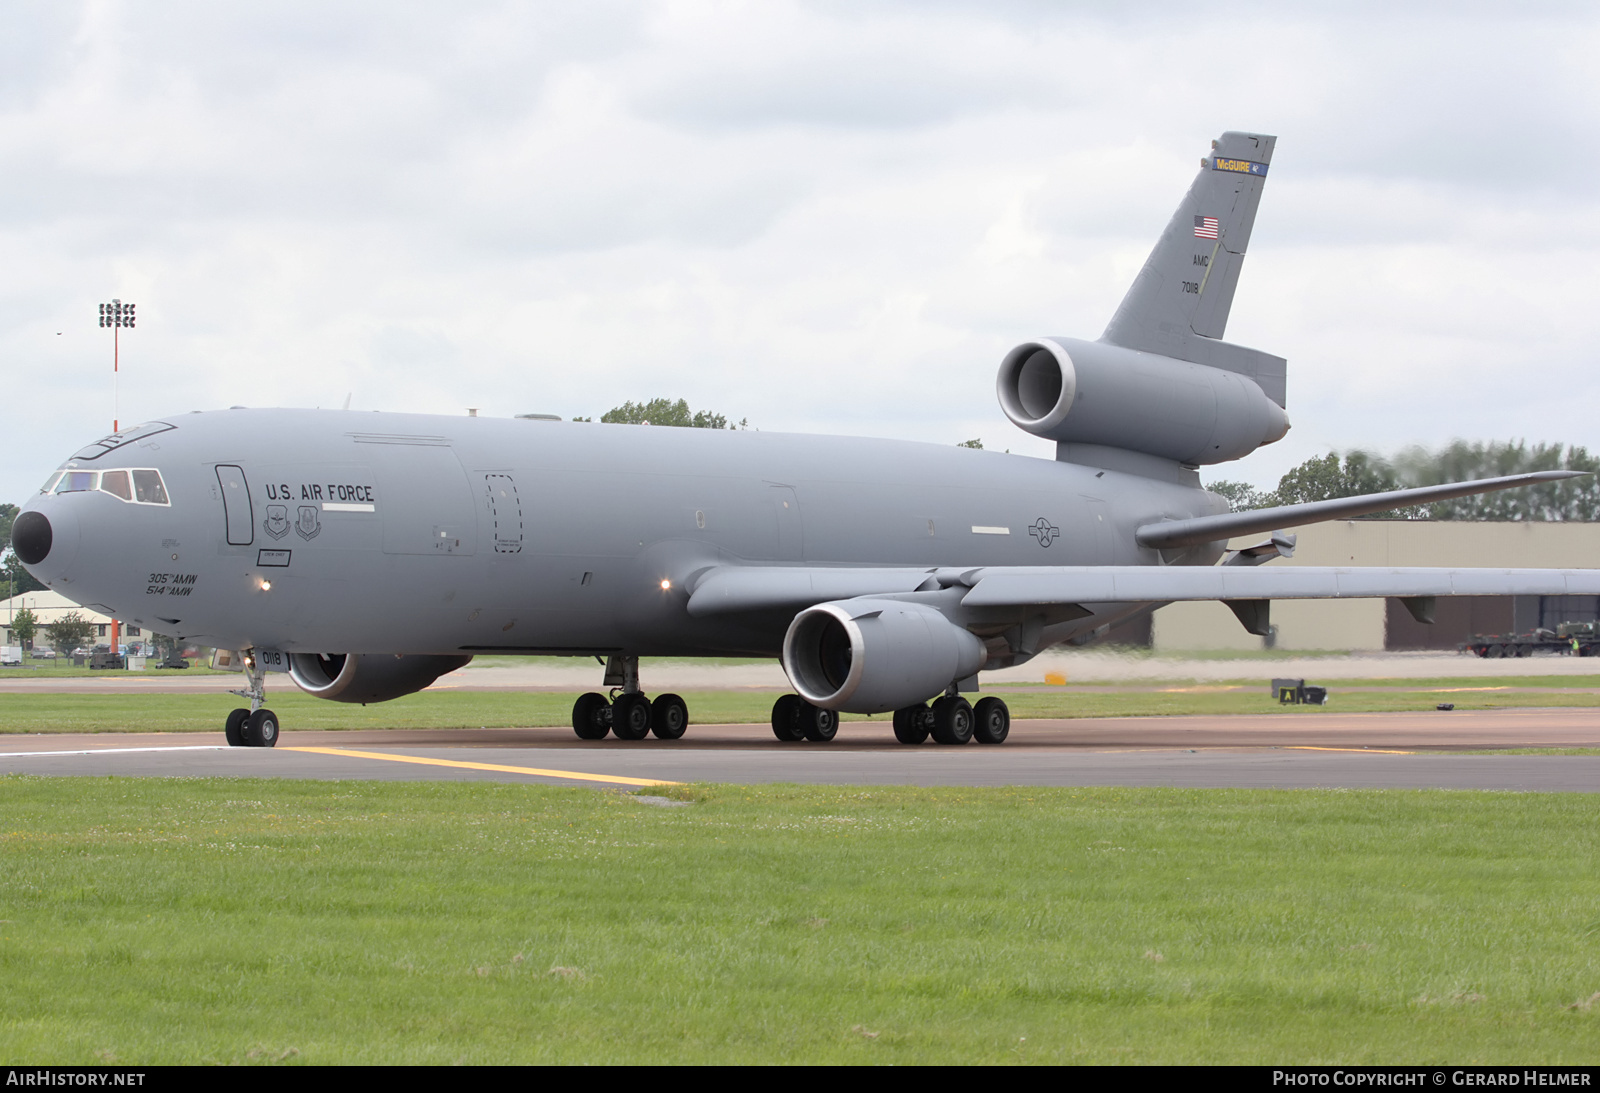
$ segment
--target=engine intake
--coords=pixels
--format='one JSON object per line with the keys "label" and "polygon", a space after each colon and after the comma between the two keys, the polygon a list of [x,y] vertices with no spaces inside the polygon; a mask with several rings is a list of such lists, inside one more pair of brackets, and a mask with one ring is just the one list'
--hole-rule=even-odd
{"label": "engine intake", "polygon": [[861,713],[885,712],[924,701],[958,680],[976,673],[988,657],[984,643],[931,608],[903,601],[862,599],[819,604],[799,613],[788,628],[783,647],[782,664],[797,692],[811,704],[827,709]]}
{"label": "engine intake", "polygon": [[363,654],[297,654],[291,654],[289,674],[295,683],[313,696],[334,701],[362,704],[387,701],[422,690],[442,675],[464,666],[472,660],[471,656]]}
{"label": "engine intake", "polygon": [[1012,422],[1032,434],[1057,441],[1101,445],[1137,451],[1193,465],[1212,464],[1237,459],[1286,435],[1289,425],[1286,413],[1249,377],[1221,369],[1103,343],[1050,337],[1019,345],[1002,362],[996,384],[1001,407]]}

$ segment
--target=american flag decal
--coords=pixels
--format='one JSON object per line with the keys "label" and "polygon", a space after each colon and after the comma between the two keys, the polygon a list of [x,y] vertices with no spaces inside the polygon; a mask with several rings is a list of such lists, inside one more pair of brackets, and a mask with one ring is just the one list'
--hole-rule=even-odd
{"label": "american flag decal", "polygon": [[1211,217],[1198,216],[1194,216],[1194,235],[1199,238],[1210,239],[1218,239],[1218,219]]}

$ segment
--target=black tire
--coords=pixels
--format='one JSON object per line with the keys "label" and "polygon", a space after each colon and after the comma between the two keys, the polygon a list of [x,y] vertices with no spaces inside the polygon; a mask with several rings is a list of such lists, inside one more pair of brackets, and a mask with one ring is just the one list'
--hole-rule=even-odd
{"label": "black tire", "polygon": [[591,740],[604,739],[610,731],[610,712],[611,704],[605,696],[598,693],[591,692],[581,695],[575,702],[572,715],[573,730],[580,739]]}
{"label": "black tire", "polygon": [[974,722],[972,706],[967,700],[959,696],[945,696],[933,702],[932,736],[937,743],[945,745],[965,745],[972,739]]}
{"label": "black tire", "polygon": [[244,727],[250,715],[250,710],[243,708],[235,708],[226,718],[224,730],[226,740],[229,746],[236,747],[248,746],[244,736]]}
{"label": "black tire", "polygon": [[1504,658],[1504,650],[1502,646],[1498,644],[1490,644],[1487,650],[1487,656],[1492,659]]}
{"label": "black tire", "polygon": [[649,699],[641,692],[619,695],[612,705],[612,731],[619,739],[635,741],[643,739],[649,734],[651,726],[651,708]]}
{"label": "black tire", "polygon": [[278,739],[280,726],[276,715],[270,709],[260,708],[249,714],[243,730],[243,735],[248,746],[259,747],[274,747]]}
{"label": "black tire", "polygon": [[689,724],[689,718],[686,704],[682,698],[674,694],[663,694],[655,699],[651,706],[651,731],[657,738],[665,740],[676,740],[683,736]]}
{"label": "black tire", "polygon": [[929,735],[927,724],[927,707],[924,703],[895,710],[893,716],[894,737],[902,744],[917,745],[925,742]]}
{"label": "black tire", "polygon": [[1517,647],[1517,656],[1520,658],[1526,658],[1532,654],[1532,647],[1526,644],[1522,644]]}
{"label": "black tire", "polygon": [[785,694],[775,701],[772,711],[771,723],[773,732],[777,739],[784,742],[796,742],[805,738],[799,723],[800,712],[805,703],[796,694]]}
{"label": "black tire", "polygon": [[1008,706],[998,697],[987,697],[979,700],[973,708],[973,737],[979,744],[999,744],[1004,742],[1009,734],[1010,720]]}
{"label": "black tire", "polygon": [[806,740],[821,743],[829,742],[835,737],[839,726],[838,712],[817,707],[808,703],[803,703],[799,717],[799,724]]}

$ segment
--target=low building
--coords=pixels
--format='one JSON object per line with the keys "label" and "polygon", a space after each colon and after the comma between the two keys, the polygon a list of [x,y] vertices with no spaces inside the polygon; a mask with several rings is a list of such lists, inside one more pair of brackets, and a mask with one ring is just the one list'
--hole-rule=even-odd
{"label": "low building", "polygon": [[[1151,620],[1149,643],[1162,651],[1255,650],[1270,640],[1274,647],[1301,650],[1455,649],[1473,633],[1525,632],[1535,627],[1600,619],[1600,596],[1519,597],[1438,597],[1433,625],[1418,624],[1398,600],[1274,601],[1270,607],[1274,636],[1268,640],[1247,633],[1226,605],[1216,602],[1179,603],[1157,610]],[[1440,567],[1471,568],[1600,568],[1600,523],[1349,520],[1317,524],[1295,530],[1299,541],[1293,557],[1266,563],[1275,566]],[[1264,534],[1236,539],[1229,545],[1235,549],[1265,540]]]}
{"label": "low building", "polygon": [[[11,628],[15,615],[25,608],[31,610],[40,627],[33,640],[34,649],[50,648],[49,636],[44,627],[74,611],[95,626],[96,642],[109,642],[111,618],[103,613],[82,606],[51,590],[25,592],[0,600],[0,627],[4,633],[3,645],[19,645]],[[121,639],[124,643],[141,640],[145,637],[138,626],[124,623],[121,628]],[[67,655],[71,649],[56,651]]]}

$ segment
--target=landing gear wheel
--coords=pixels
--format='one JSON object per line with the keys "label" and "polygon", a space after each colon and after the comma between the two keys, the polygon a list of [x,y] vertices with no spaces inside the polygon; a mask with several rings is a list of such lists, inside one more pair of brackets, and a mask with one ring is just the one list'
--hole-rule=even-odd
{"label": "landing gear wheel", "polygon": [[893,714],[893,728],[896,739],[902,744],[915,745],[925,742],[929,735],[927,724],[927,707],[924,703],[895,710]]}
{"label": "landing gear wheel", "polygon": [[236,747],[247,746],[244,734],[244,727],[250,715],[250,710],[243,708],[235,708],[227,717],[224,728],[226,740],[229,746]]}
{"label": "landing gear wheel", "polygon": [[572,715],[573,730],[580,739],[591,740],[599,740],[605,738],[610,731],[610,716],[611,704],[604,695],[592,692],[579,696],[574,705]]}
{"label": "landing gear wheel", "polygon": [[612,731],[620,739],[636,741],[645,738],[649,733],[651,726],[651,707],[649,699],[640,692],[620,694],[612,704]]}
{"label": "landing gear wheel", "polygon": [[247,746],[260,747],[274,747],[277,742],[279,733],[279,724],[276,716],[270,709],[262,708],[249,713],[243,729],[243,736]]}
{"label": "landing gear wheel", "polygon": [[1004,742],[1009,733],[1010,722],[1009,711],[1005,703],[997,697],[986,697],[977,702],[973,709],[973,737],[979,744],[999,744]]}
{"label": "landing gear wheel", "polygon": [[689,724],[687,706],[682,698],[674,694],[663,694],[655,699],[651,705],[650,730],[657,738],[665,740],[676,740],[683,736]]}
{"label": "landing gear wheel", "polygon": [[967,700],[959,696],[944,696],[933,703],[933,716],[932,735],[937,743],[945,745],[964,745],[970,741],[973,735],[973,710]]}
{"label": "landing gear wheel", "polygon": [[771,724],[774,735],[779,740],[785,742],[795,742],[805,738],[799,723],[799,719],[802,707],[807,704],[796,694],[785,694],[775,701],[772,709]]}
{"label": "landing gear wheel", "polygon": [[837,712],[814,706],[804,702],[799,715],[799,725],[806,740],[822,743],[831,741],[838,731],[839,719]]}

